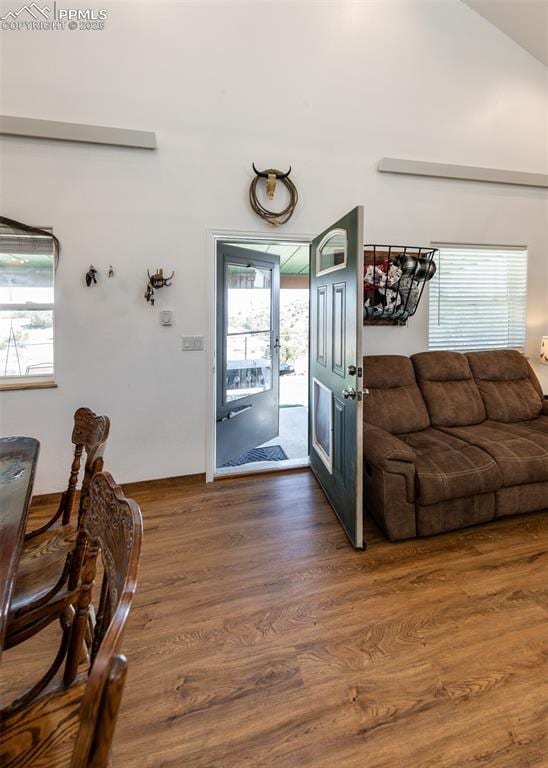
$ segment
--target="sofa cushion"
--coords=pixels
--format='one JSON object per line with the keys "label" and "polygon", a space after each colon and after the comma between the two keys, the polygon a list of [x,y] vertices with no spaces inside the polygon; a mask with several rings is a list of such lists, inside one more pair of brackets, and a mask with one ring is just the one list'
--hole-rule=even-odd
{"label": "sofa cushion", "polygon": [[505,424],[495,421],[487,421],[482,424],[455,428],[441,428],[447,433],[480,448],[495,459],[501,472],[502,485],[506,487],[530,483],[543,482],[548,480],[548,435],[517,423]]}
{"label": "sofa cushion", "polygon": [[488,419],[506,423],[528,420],[538,417],[542,410],[542,391],[535,375],[524,356],[515,350],[492,350],[494,351],[472,352],[467,354],[468,361],[485,406]]}
{"label": "sofa cushion", "polygon": [[482,398],[474,381],[466,356],[457,352],[445,351],[435,351],[416,354],[411,358],[416,374],[419,386],[426,404],[433,426],[457,426],[481,423],[486,419],[486,413]]}
{"label": "sofa cushion", "polygon": [[548,416],[542,415],[534,419],[518,423],[524,428],[543,433],[548,434]]}
{"label": "sofa cushion", "polygon": [[544,510],[548,511],[548,482],[542,483],[534,483],[503,488],[496,492],[496,516],[500,517],[537,511]]}
{"label": "sofa cushion", "polygon": [[417,505],[416,518],[416,528],[418,536],[429,536],[473,525],[489,522],[495,517],[495,493],[487,493],[467,498],[461,498],[453,499],[426,506]]}
{"label": "sofa cushion", "polygon": [[452,499],[490,492],[500,488],[502,484],[499,470],[495,460],[480,448],[439,430],[431,428],[419,432],[400,435],[400,439],[412,447],[416,451],[415,467],[417,486],[417,501],[423,505],[428,505]]}
{"label": "sofa cushion", "polygon": [[426,407],[415,378],[414,368],[409,358],[395,355],[366,356],[363,361],[364,371],[364,385],[370,392],[364,399],[363,417],[365,421],[393,434],[407,433],[421,430],[431,426]]}

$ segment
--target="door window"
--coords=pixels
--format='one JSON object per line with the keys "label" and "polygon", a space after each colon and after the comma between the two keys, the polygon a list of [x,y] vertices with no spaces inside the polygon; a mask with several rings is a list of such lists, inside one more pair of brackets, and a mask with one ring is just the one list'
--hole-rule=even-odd
{"label": "door window", "polygon": [[316,274],[317,276],[331,272],[336,270],[345,268],[347,263],[347,234],[345,230],[341,229],[333,229],[323,239],[318,246],[316,260]]}
{"label": "door window", "polygon": [[272,389],[272,351],[271,347],[272,325],[272,270],[251,265],[233,264],[228,263],[226,269],[226,331],[225,384],[224,399],[225,403]]}

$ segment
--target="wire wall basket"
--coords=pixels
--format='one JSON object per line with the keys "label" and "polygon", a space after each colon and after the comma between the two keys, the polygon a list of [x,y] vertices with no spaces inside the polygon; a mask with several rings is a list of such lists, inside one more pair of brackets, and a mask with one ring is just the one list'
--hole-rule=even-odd
{"label": "wire wall basket", "polygon": [[364,250],[364,322],[371,323],[382,321],[401,324],[415,313],[420,301],[426,282],[432,278],[436,271],[435,255],[439,249],[428,247],[394,246],[386,245],[365,245]]}

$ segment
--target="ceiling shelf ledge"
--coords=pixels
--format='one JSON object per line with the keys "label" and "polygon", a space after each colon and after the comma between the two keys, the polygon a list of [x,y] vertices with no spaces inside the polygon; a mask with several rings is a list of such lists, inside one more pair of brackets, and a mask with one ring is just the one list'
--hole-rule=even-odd
{"label": "ceiling shelf ledge", "polygon": [[421,176],[436,178],[463,180],[478,182],[522,186],[548,189],[548,174],[496,169],[472,166],[413,160],[399,158],[383,157],[378,164],[378,172],[386,173]]}
{"label": "ceiling shelf ledge", "polygon": [[95,125],[65,122],[6,115],[0,115],[0,135],[83,143],[99,144],[122,147],[153,150],[157,148],[155,132],[148,131]]}

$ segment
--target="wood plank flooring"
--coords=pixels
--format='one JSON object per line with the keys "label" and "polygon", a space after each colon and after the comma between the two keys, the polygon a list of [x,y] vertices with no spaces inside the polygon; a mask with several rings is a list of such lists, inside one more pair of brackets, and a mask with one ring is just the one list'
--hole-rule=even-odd
{"label": "wood plank flooring", "polygon": [[[124,645],[129,661],[129,675],[115,739],[114,768],[529,768],[548,764],[548,514],[517,517],[447,535],[396,544],[389,543],[372,525],[368,525],[369,551],[353,552],[316,482],[308,471],[225,480],[208,486],[196,478],[125,489],[140,503],[146,523],[140,582]],[[7,675],[20,682],[51,644],[44,636],[5,654]]]}

